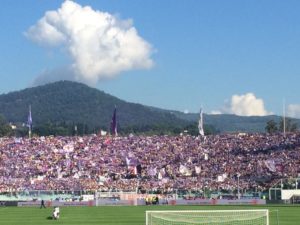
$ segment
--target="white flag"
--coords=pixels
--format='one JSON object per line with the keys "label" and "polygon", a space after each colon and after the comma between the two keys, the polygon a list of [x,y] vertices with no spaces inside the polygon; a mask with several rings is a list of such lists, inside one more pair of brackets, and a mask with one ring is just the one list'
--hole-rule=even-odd
{"label": "white flag", "polygon": [[158,172],[158,179],[161,180],[163,178],[161,172]]}
{"label": "white flag", "polygon": [[186,166],[182,165],[180,165],[179,170],[180,173],[185,176],[191,176],[191,172]]}
{"label": "white flag", "polygon": [[221,175],[220,174],[217,178],[217,182],[223,182],[224,181],[224,177]]}
{"label": "white flag", "polygon": [[205,153],[204,158],[207,162],[208,159],[208,155],[209,154]]}
{"label": "white flag", "polygon": [[272,172],[276,172],[276,170],[275,161],[270,159],[264,161],[266,167]]}
{"label": "white flag", "polygon": [[199,166],[195,166],[195,170],[196,174],[200,174],[201,172],[201,167]]}
{"label": "white flag", "polygon": [[204,136],[203,121],[203,112],[201,107],[200,112],[200,116],[198,125],[199,133],[201,136]]}
{"label": "white flag", "polygon": [[101,136],[106,136],[107,134],[107,132],[103,130],[101,130],[100,133]]}

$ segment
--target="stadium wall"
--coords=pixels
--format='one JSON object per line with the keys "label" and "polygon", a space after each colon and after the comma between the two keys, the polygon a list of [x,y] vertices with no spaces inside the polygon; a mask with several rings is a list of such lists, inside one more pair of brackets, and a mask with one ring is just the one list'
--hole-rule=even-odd
{"label": "stadium wall", "polygon": [[208,199],[190,200],[184,200],[178,199],[180,200],[171,200],[167,203],[170,205],[262,205],[266,204],[266,200],[262,199],[242,199],[236,200],[218,199]]}
{"label": "stadium wall", "polygon": [[[164,204],[173,205],[262,205],[266,204],[266,200],[260,199],[244,199],[237,200],[215,199],[209,199],[189,200],[185,200],[177,199],[165,201],[165,199],[160,199],[159,202],[160,205]],[[120,206],[125,205],[145,205],[146,203],[144,199],[136,199],[135,201],[131,200],[122,200],[98,199],[97,201],[93,200],[94,201],[71,201],[67,202],[53,201],[46,201],[46,207],[59,206],[103,206],[116,205]],[[27,201],[25,202],[18,202],[17,205],[20,206],[36,206],[36,207],[40,206],[40,201]]]}
{"label": "stadium wall", "polygon": [[18,204],[18,202],[12,201],[0,201],[0,207],[13,206],[17,206]]}
{"label": "stadium wall", "polygon": [[[56,201],[46,201],[45,203],[46,207],[61,206],[95,206],[95,201],[75,201],[67,202],[69,201],[64,202]],[[20,206],[35,206],[37,207],[41,205],[40,201],[27,201],[23,202],[18,202],[17,205]]]}

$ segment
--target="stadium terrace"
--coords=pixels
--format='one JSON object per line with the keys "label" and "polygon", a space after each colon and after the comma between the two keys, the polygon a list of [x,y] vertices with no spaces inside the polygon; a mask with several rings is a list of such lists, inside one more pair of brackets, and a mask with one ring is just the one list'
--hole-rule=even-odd
{"label": "stadium terrace", "polygon": [[67,190],[71,191],[86,190],[101,190],[105,191],[114,190],[136,191],[142,193],[148,192],[169,193],[179,189],[190,190],[236,190],[240,188],[242,192],[248,190],[263,191],[268,189],[281,178],[298,177],[300,173],[300,133],[290,133],[285,136],[281,134],[231,134],[208,136],[203,140],[197,137],[189,136],[143,136],[105,137],[93,135],[87,136],[57,137],[9,138],[0,138],[0,192],[8,192],[32,190]]}

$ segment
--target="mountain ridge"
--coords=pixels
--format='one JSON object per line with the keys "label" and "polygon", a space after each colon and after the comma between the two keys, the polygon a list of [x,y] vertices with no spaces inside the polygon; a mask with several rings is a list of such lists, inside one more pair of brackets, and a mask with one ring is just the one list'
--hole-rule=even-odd
{"label": "mountain ridge", "polygon": [[[83,124],[91,128],[91,130],[100,129],[108,130],[113,110],[117,105],[118,120],[119,128],[134,132],[135,130],[146,131],[155,127],[163,127],[166,129],[181,131],[192,124],[195,131],[199,117],[198,113],[185,113],[174,110],[161,109],[156,107],[127,102],[95,88],[90,87],[84,84],[71,81],[59,81],[39,86],[28,88],[19,91],[15,91],[0,95],[0,114],[3,114],[9,122],[18,123],[23,123],[27,122],[28,108],[31,104],[33,121],[34,126],[39,126],[46,123],[59,124]],[[251,116],[249,117],[226,114],[214,115],[204,114],[204,124],[212,126],[221,133],[232,132],[264,132],[267,121],[273,120],[278,124],[281,117],[275,115],[267,116]],[[300,120],[293,119],[299,126]]]}
{"label": "mountain ridge", "polygon": [[170,113],[166,112],[157,112],[148,107],[141,104],[127,102],[99,90],[80,83],[69,81],[60,81],[40,86],[35,87],[0,95],[0,113],[4,115],[9,122],[27,122],[28,106],[31,105],[33,121],[35,126],[45,123],[62,123],[73,124],[82,123],[94,129],[99,128],[108,129],[114,107],[117,105],[119,126],[124,127],[136,126],[143,127],[158,125],[163,126],[173,125],[184,126],[188,122],[176,117]]}

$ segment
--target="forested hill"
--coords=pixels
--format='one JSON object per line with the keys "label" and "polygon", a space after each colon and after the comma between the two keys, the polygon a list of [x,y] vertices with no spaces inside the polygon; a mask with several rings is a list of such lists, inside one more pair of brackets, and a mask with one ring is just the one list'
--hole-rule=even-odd
{"label": "forested hill", "polygon": [[122,128],[133,128],[139,130],[146,130],[152,127],[178,127],[178,128],[186,126],[188,122],[179,118],[167,111],[163,112],[159,112],[150,107],[144,106],[140,104],[129,103],[96,89],[80,83],[68,81],[61,81],[40,86],[29,88],[23,90],[0,95],[0,114],[3,114],[7,120],[14,123],[19,122],[25,123],[27,120],[29,104],[31,107],[33,123],[33,126],[36,127],[46,123],[51,124],[80,124],[86,126],[89,130],[93,130],[101,128],[107,130],[109,127],[113,111],[115,106],[117,107],[118,126]]}
{"label": "forested hill", "polygon": [[[196,134],[197,130],[197,123],[200,115],[195,113],[186,114],[176,111],[168,110],[127,102],[105,93],[99,90],[80,83],[68,81],[57,82],[0,95],[0,114],[3,114],[7,121],[21,124],[27,122],[28,108],[31,104],[33,124],[33,128],[44,134],[51,134],[51,131],[44,132],[51,127],[56,129],[53,133],[70,134],[76,124],[80,131],[84,130],[84,133],[90,133],[98,131],[100,128],[108,131],[112,115],[115,106],[117,106],[118,129],[126,133],[135,132],[155,131],[153,133],[179,133],[186,129]],[[280,116],[251,117],[247,117],[231,115],[212,115],[204,114],[204,128],[210,132],[264,132],[267,122],[272,120],[279,124]],[[292,122],[300,126],[299,120],[292,119]],[[63,130],[57,133],[57,127]]]}
{"label": "forested hill", "polygon": [[[243,132],[250,133],[261,132],[265,132],[266,125],[270,121],[274,121],[274,122],[279,130],[282,122],[282,117],[277,115],[261,116],[240,116],[229,114],[210,115],[204,114],[204,123],[212,125],[217,131],[221,133],[234,132]],[[199,118],[199,114],[193,113],[186,114],[179,112],[173,112],[177,117],[186,120],[191,121],[197,121]],[[287,125],[287,129],[292,129],[293,126],[296,126],[299,131],[300,125],[300,120],[293,118],[286,118]]]}

